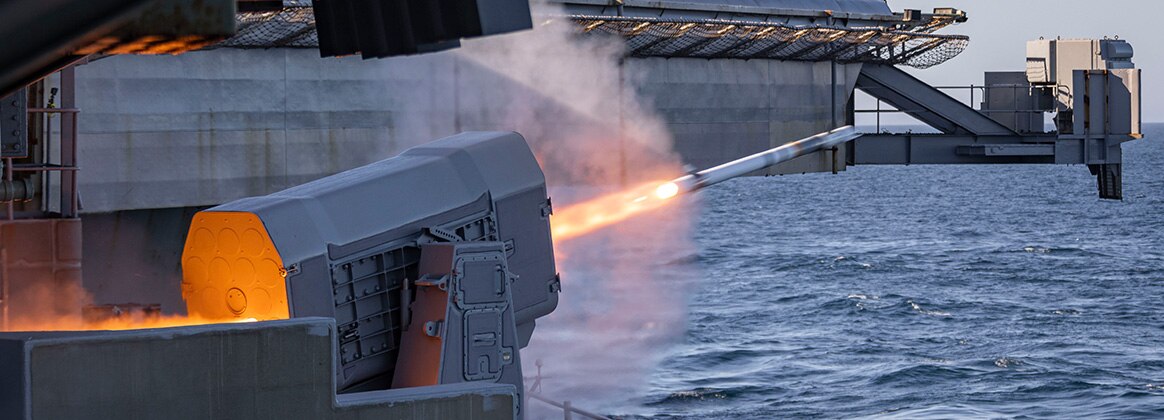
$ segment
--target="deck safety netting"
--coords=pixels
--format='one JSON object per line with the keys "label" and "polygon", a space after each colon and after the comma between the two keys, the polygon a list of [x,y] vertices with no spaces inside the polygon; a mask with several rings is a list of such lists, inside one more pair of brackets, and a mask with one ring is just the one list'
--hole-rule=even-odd
{"label": "deck safety netting", "polygon": [[305,5],[287,2],[281,12],[241,12],[237,14],[237,31],[236,35],[212,47],[249,48],[318,48],[318,39],[314,14],[309,1],[304,1]]}
{"label": "deck safety netting", "polygon": [[[878,27],[798,26],[766,22],[721,20],[665,19],[637,17],[573,15],[550,17],[557,22],[572,24],[582,36],[611,35],[623,38],[627,44],[629,55],[640,57],[675,57],[769,59],[807,61],[866,62],[926,68],[940,64],[957,56],[968,46],[969,38],[965,36],[933,34],[931,29],[904,31]],[[314,17],[309,0],[286,1],[283,11],[238,13],[238,34],[209,48],[318,48]]]}
{"label": "deck safety netting", "polygon": [[903,65],[919,68],[928,68],[945,62],[957,56],[968,46],[969,38],[965,36],[894,30],[878,27],[865,28],[837,26],[792,26],[776,23],[721,20],[696,20],[598,16],[570,16],[583,33],[599,33],[615,35],[626,39],[631,56],[766,59],[818,61],[858,62]]}

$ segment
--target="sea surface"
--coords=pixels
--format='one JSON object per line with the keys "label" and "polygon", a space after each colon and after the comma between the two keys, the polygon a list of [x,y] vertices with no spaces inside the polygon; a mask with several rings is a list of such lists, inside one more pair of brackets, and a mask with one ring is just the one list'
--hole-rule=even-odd
{"label": "sea surface", "polygon": [[[677,289],[685,305],[674,337],[618,353],[639,354],[646,365],[643,382],[597,407],[605,414],[641,418],[1164,418],[1164,125],[1148,125],[1146,139],[1124,145],[1124,201],[1098,200],[1095,181],[1085,166],[856,166],[843,173],[738,179],[701,192],[692,230],[693,244],[676,251],[677,258],[642,262],[700,273],[679,283],[648,285],[662,293]],[[571,299],[570,289],[587,288],[564,277],[563,300]],[[563,270],[585,278],[585,268],[566,263]],[[650,301],[639,291],[635,301]]]}

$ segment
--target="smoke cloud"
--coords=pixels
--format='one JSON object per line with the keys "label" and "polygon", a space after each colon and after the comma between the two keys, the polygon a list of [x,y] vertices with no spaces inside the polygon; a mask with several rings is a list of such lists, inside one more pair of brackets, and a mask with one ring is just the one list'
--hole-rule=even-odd
{"label": "smoke cloud", "polygon": [[[161,328],[226,322],[241,322],[239,320],[218,320],[179,315],[164,315],[157,312],[146,312],[134,304],[94,306],[94,297],[77,281],[50,279],[38,279],[34,276],[23,276],[7,287],[9,301],[6,307],[0,304],[0,332],[114,330]],[[94,311],[88,318],[85,313],[87,306]],[[242,322],[254,321],[248,318]]]}
{"label": "smoke cloud", "polygon": [[567,20],[541,17],[563,14],[552,6],[534,5],[534,30],[513,34],[469,40],[456,52],[461,73],[456,88],[459,99],[459,128],[463,131],[478,129],[501,129],[518,131],[530,141],[551,185],[614,185],[669,178],[682,172],[679,158],[672,152],[672,139],[666,126],[634,88],[645,75],[620,65],[626,47],[617,39],[580,38]]}
{"label": "smoke cloud", "polygon": [[[626,46],[618,39],[579,38],[569,21],[543,17],[563,14],[549,5],[534,5],[535,29],[516,34],[466,41],[458,53],[462,84],[457,85],[461,111],[474,101],[496,101],[500,115],[463,116],[460,129],[502,129],[518,131],[528,139],[545,171],[556,209],[650,182],[670,179],[682,174],[682,163],[672,149],[672,138],[662,118],[635,89],[645,76],[622,64]],[[540,321],[529,347],[521,351],[526,377],[536,376],[541,362],[541,393],[554,400],[569,400],[577,406],[606,413],[629,413],[647,389],[652,369],[665,354],[668,345],[682,339],[686,314],[686,295],[699,270],[693,265],[692,224],[698,199],[689,196],[672,205],[599,231],[554,244],[563,285],[558,310]],[[531,418],[555,417],[562,415],[537,402],[530,402]],[[471,71],[500,79],[493,83],[475,84]]]}
{"label": "smoke cloud", "polygon": [[79,281],[65,281],[38,275],[40,273],[23,273],[21,277],[11,277],[2,280],[8,283],[4,289],[7,300],[0,308],[0,331],[76,330],[85,329],[80,308],[92,302],[90,294],[80,285]]}

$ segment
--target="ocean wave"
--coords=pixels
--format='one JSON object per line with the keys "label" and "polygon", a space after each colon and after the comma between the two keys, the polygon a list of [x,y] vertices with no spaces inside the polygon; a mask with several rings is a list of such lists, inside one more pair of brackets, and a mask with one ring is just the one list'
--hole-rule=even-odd
{"label": "ocean wave", "polygon": [[953,315],[949,312],[936,310],[929,310],[922,307],[916,303],[912,300],[905,301],[910,307],[914,311],[921,314],[925,315],[943,317],[949,317]]}
{"label": "ocean wave", "polygon": [[[690,268],[705,271],[692,298],[686,338],[680,346],[658,349],[665,358],[651,376],[651,387],[628,399],[638,405],[625,411],[650,417],[755,419],[764,418],[1164,418],[1164,312],[1158,309],[1164,290],[1164,211],[1164,141],[1125,143],[1125,202],[1104,202],[1094,197],[1094,178],[1077,167],[1028,166],[856,167],[839,176],[785,178],[779,182],[756,178],[741,179],[709,189],[697,239],[701,246],[694,265],[680,258],[674,271]],[[575,284],[562,293],[584,293],[585,284]],[[778,222],[783,225],[778,234],[765,226]],[[539,321],[539,332],[553,328]]]}
{"label": "ocean wave", "polygon": [[980,371],[968,368],[951,366],[943,364],[921,364],[907,367],[876,376],[869,383],[878,386],[886,386],[891,385],[896,386],[919,387],[931,384],[950,383],[972,377],[980,373]]}
{"label": "ocean wave", "polygon": [[772,388],[755,385],[743,385],[730,387],[702,387],[683,390],[673,391],[647,404],[651,405],[669,405],[676,404],[709,403],[719,404],[734,398],[750,398],[761,392],[766,393],[775,392]]}

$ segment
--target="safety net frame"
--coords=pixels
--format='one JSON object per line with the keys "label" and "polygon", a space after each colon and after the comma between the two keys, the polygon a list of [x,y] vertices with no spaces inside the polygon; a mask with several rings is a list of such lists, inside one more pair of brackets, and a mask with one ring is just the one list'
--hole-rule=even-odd
{"label": "safety net frame", "polygon": [[799,61],[834,61],[846,63],[870,63],[902,65],[918,68],[928,68],[945,62],[961,54],[969,44],[968,36],[935,34],[926,30],[906,31],[880,27],[857,27],[818,25],[789,25],[781,23],[729,20],[693,19],[670,19],[639,17],[598,16],[570,16],[583,33],[616,35],[625,39],[631,57],[670,57],[768,59]]}
{"label": "safety net frame", "polygon": [[[969,37],[961,35],[941,35],[932,32],[945,24],[924,25],[912,30],[900,30],[882,27],[853,27],[834,25],[791,25],[782,23],[738,20],[663,18],[616,16],[563,15],[546,17],[553,21],[570,23],[582,37],[601,35],[620,37],[626,42],[629,57],[669,57],[768,59],[800,61],[835,61],[845,63],[875,63],[927,68],[943,63],[959,55],[969,45]],[[309,0],[287,1],[282,11],[238,13],[238,34],[209,48],[319,48],[314,15]]]}

